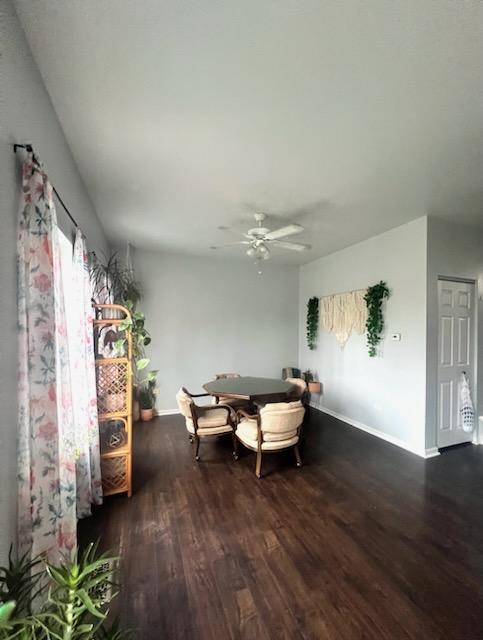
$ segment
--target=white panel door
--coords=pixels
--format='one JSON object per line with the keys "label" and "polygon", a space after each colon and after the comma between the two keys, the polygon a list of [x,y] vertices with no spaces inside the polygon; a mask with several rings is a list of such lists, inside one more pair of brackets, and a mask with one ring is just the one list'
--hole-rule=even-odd
{"label": "white panel door", "polygon": [[459,388],[461,373],[465,371],[470,383],[470,387],[473,392],[474,354],[474,284],[467,283],[439,280],[438,285],[439,309],[438,386],[438,447],[445,447],[473,440],[472,434],[464,432],[461,426]]}

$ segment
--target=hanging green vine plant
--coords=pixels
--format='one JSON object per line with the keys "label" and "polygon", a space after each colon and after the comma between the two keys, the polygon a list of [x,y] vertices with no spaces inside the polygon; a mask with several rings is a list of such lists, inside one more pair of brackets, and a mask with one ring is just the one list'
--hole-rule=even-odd
{"label": "hanging green vine plant", "polygon": [[384,325],[384,321],[382,307],[384,299],[389,297],[390,294],[385,282],[380,281],[379,284],[369,287],[364,297],[367,305],[368,313],[366,324],[368,351],[370,357],[375,357],[377,352],[376,349],[380,341]]}
{"label": "hanging green vine plant", "polygon": [[319,300],[316,296],[309,299],[307,306],[307,322],[306,326],[307,330],[307,344],[310,350],[314,350],[316,346],[317,342],[318,329],[319,311]]}

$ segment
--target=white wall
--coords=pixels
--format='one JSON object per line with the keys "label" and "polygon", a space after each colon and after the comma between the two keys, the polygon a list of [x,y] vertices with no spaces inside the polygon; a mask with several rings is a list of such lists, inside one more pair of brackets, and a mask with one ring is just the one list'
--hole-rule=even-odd
{"label": "white wall", "polygon": [[[314,398],[315,405],[361,427],[373,430],[379,435],[420,455],[424,455],[425,409],[426,324],[426,252],[427,218],[423,217],[385,233],[300,267],[299,312],[299,363],[302,369],[310,368],[318,373],[323,386],[321,398]],[[342,351],[337,344],[334,334],[319,330],[319,346],[312,352],[306,347],[305,330],[307,301],[312,296],[323,296],[365,287],[375,284],[381,280],[385,281],[392,293],[385,307],[386,328],[381,346],[381,357],[369,358],[366,345],[366,336],[352,335]],[[396,332],[403,334],[400,342],[391,341],[387,335]]]}
{"label": "white wall", "polygon": [[238,372],[244,375],[280,377],[283,366],[297,366],[298,313],[297,308],[298,268],[270,263],[264,264],[264,275],[258,276],[251,261],[211,258],[136,250],[134,260],[137,277],[143,282],[144,296],[142,307],[146,314],[148,328],[152,335],[152,346],[149,350],[153,368],[160,370],[158,379],[160,393],[157,404],[158,411],[176,409],[175,394],[182,385],[195,393],[202,393],[202,385],[219,372]]}
{"label": "white wall", "polygon": [[427,292],[427,376],[426,447],[435,447],[437,443],[437,367],[438,345],[438,305],[437,284],[439,276],[473,279],[477,282],[478,292],[476,309],[477,333],[476,349],[477,381],[471,380],[473,394],[478,402],[478,415],[483,415],[483,264],[483,231],[433,218],[428,218],[428,269]]}
{"label": "white wall", "polygon": [[[15,263],[17,210],[19,201],[21,157],[14,155],[11,145],[15,142],[31,142],[41,157],[53,183],[87,235],[90,248],[105,251],[107,243],[102,229],[83,185],[67,144],[18,21],[10,0],[0,2],[0,92],[0,215],[0,327],[0,404],[1,408],[0,437],[0,564],[4,559],[10,543],[14,538],[16,493],[15,471],[16,461],[16,320],[17,316]],[[59,223],[67,234],[72,234],[72,227],[59,205],[57,209]]]}

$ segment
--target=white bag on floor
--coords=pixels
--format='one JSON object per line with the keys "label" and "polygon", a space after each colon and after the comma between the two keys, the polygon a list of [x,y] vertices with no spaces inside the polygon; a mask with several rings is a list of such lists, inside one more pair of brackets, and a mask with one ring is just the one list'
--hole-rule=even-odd
{"label": "white bag on floor", "polygon": [[464,371],[461,375],[460,386],[460,409],[461,425],[464,431],[469,433],[473,431],[474,427],[474,409],[468,380]]}

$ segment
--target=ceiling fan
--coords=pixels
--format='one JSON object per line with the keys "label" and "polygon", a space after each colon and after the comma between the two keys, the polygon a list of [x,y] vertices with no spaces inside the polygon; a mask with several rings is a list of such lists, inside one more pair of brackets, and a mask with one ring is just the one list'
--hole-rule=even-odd
{"label": "ceiling fan", "polygon": [[262,260],[266,260],[270,258],[270,248],[276,248],[293,251],[304,251],[310,249],[311,245],[284,241],[280,239],[305,231],[303,226],[296,224],[290,224],[273,231],[262,225],[267,215],[263,213],[255,213],[254,215],[257,225],[253,228],[249,229],[246,233],[242,234],[245,239],[240,241],[226,244],[219,247],[211,247],[214,249],[231,246],[244,245],[248,247],[246,251],[247,256],[255,259],[257,263]]}

